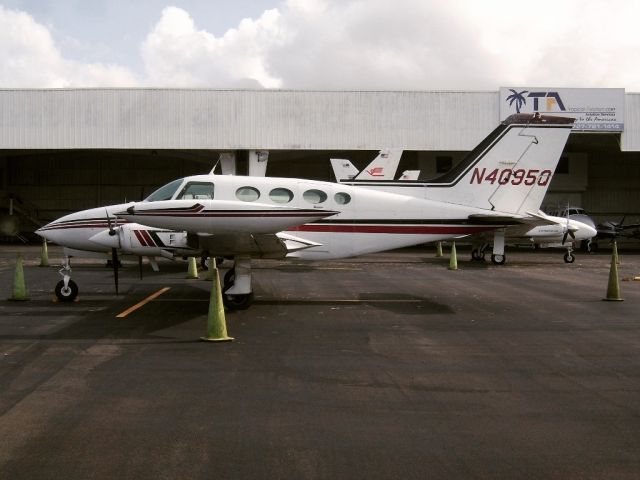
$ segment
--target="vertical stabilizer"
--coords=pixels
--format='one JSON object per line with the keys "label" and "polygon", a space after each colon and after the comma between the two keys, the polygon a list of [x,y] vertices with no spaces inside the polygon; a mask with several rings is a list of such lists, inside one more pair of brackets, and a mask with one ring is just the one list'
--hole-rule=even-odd
{"label": "vertical stabilizer", "polygon": [[402,153],[402,150],[398,149],[387,149],[385,150],[381,150],[376,158],[364,169],[355,176],[354,180],[393,180],[399,164]]}
{"label": "vertical stabilizer", "polygon": [[448,173],[432,182],[426,184],[425,198],[437,200],[517,215],[524,215],[528,212],[538,211],[548,188],[574,122],[573,118],[546,116],[535,114],[517,114],[509,117],[461,162]]}
{"label": "vertical stabilizer", "polygon": [[337,182],[340,183],[346,180],[350,180],[354,178],[359,172],[359,171],[349,160],[345,159],[330,159],[331,164],[334,175]]}

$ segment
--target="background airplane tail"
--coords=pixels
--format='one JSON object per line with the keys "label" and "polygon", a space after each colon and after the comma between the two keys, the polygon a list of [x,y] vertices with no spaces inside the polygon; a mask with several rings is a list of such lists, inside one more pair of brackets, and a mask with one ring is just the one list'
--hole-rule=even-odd
{"label": "background airplane tail", "polygon": [[350,180],[354,178],[359,172],[357,168],[350,161],[346,159],[334,159],[330,159],[332,168],[335,178],[338,183],[341,183],[346,180]]}
{"label": "background airplane tail", "polygon": [[354,180],[393,180],[395,176],[396,172],[402,153],[402,149],[388,149],[380,151],[378,156],[366,167],[355,176]]}
{"label": "background airplane tail", "polygon": [[509,117],[482,142],[461,162],[448,173],[427,185],[426,197],[437,200],[516,215],[524,215],[528,212],[538,211],[548,188],[574,122],[574,118],[547,116],[536,114],[517,114]]}

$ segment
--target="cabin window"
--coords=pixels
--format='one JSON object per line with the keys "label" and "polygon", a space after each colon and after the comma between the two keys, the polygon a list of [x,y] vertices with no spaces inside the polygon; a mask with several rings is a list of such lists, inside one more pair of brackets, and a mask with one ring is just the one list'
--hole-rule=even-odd
{"label": "cabin window", "polygon": [[327,194],[320,190],[315,189],[311,189],[304,192],[303,197],[306,201],[313,204],[317,204],[325,202],[327,199]]}
{"label": "cabin window", "polygon": [[270,191],[269,197],[272,201],[276,203],[286,203],[290,202],[293,198],[293,192],[288,189],[284,188],[276,188]]}
{"label": "cabin window", "polygon": [[334,195],[334,199],[337,205],[345,205],[351,202],[351,196],[348,194],[344,192],[339,192]]}
{"label": "cabin window", "polygon": [[209,200],[214,198],[214,184],[209,182],[188,182],[176,198],[177,199],[196,199]]}
{"label": "cabin window", "polygon": [[260,192],[256,188],[248,186],[244,186],[237,189],[236,196],[239,200],[247,202],[252,202],[257,200],[260,196]]}
{"label": "cabin window", "polygon": [[175,180],[161,187],[149,195],[145,200],[149,202],[167,200],[171,199],[182,183],[184,179],[180,178],[182,179]]}

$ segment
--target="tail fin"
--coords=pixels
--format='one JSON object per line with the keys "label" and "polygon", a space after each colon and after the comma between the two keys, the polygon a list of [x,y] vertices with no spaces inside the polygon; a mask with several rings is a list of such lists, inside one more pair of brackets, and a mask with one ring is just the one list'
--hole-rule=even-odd
{"label": "tail fin", "polygon": [[547,116],[536,114],[516,114],[509,117],[484,140],[462,161],[448,173],[426,184],[425,198],[517,215],[538,211],[551,181],[552,177],[573,125],[574,118]]}
{"label": "tail fin", "polygon": [[331,164],[334,175],[337,182],[341,183],[346,180],[350,180],[354,178],[359,172],[357,168],[347,159],[330,159]]}
{"label": "tail fin", "polygon": [[393,180],[403,151],[399,149],[388,149],[386,150],[381,150],[378,156],[364,169],[357,174],[354,178],[356,180]]}

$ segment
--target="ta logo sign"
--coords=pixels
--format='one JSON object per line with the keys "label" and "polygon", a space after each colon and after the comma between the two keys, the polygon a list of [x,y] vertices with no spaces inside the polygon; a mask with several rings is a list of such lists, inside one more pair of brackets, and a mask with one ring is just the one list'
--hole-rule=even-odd
{"label": "ta logo sign", "polygon": [[565,111],[566,109],[558,92],[550,91],[530,92],[525,90],[518,92],[513,89],[509,89],[511,93],[506,99],[510,106],[515,105],[517,113],[521,113],[522,107],[526,105],[528,98],[533,100],[532,108],[533,112],[541,112],[539,100],[541,99],[545,99],[546,103],[544,111],[548,112],[556,110]]}

